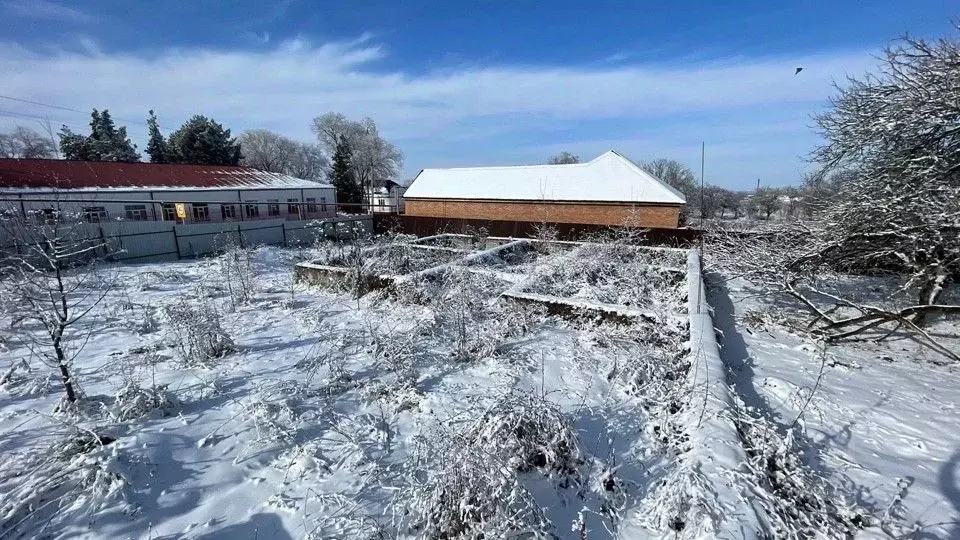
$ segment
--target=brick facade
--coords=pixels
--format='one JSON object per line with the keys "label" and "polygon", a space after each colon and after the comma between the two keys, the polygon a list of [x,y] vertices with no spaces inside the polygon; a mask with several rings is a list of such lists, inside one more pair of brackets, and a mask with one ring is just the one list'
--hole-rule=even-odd
{"label": "brick facade", "polygon": [[680,205],[641,204],[541,201],[506,201],[414,199],[407,198],[405,214],[415,216],[495,220],[536,221],[555,223],[574,223],[613,226],[628,224],[633,226],[667,228],[677,228],[679,223]]}

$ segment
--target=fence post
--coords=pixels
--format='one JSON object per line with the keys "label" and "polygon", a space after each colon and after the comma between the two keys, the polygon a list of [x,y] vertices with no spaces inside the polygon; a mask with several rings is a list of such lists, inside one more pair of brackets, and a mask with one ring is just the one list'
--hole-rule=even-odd
{"label": "fence post", "polygon": [[241,228],[239,223],[237,223],[237,230],[239,247],[242,249],[244,248],[243,236],[242,233]]}
{"label": "fence post", "polygon": [[109,250],[104,232],[102,225],[98,224],[99,236],[100,236],[101,244],[103,248],[103,257],[106,257],[109,252]]}
{"label": "fence post", "polygon": [[178,260],[182,258],[178,236],[176,226],[176,224],[173,224],[171,230],[172,231]]}
{"label": "fence post", "polygon": [[284,247],[288,247],[287,235],[286,226],[286,222],[284,221],[281,223],[283,244]]}

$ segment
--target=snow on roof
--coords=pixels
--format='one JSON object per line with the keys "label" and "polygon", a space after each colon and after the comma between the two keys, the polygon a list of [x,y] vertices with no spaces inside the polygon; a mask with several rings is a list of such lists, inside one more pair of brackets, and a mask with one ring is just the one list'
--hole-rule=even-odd
{"label": "snow on roof", "polygon": [[642,169],[626,158],[611,150],[586,163],[553,165],[513,166],[435,169],[423,169],[407,190],[404,197],[409,199],[420,198],[511,200],[634,202],[684,204],[686,200],[681,193]]}
{"label": "snow on roof", "polygon": [[172,189],[303,188],[331,187],[330,185],[276,173],[265,172],[243,166],[218,166],[171,164],[103,162],[43,159],[0,159],[0,189],[60,189],[64,190],[119,189],[129,188]]}

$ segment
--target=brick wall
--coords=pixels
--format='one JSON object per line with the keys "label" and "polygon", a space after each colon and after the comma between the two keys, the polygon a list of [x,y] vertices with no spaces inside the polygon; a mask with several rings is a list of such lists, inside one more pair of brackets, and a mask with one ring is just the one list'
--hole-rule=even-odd
{"label": "brick wall", "polygon": [[542,201],[520,202],[449,200],[406,199],[406,215],[446,218],[454,218],[588,224],[614,226],[628,224],[633,226],[667,228],[674,228],[678,226],[680,206],[647,204],[639,205],[629,205],[614,203],[547,202]]}

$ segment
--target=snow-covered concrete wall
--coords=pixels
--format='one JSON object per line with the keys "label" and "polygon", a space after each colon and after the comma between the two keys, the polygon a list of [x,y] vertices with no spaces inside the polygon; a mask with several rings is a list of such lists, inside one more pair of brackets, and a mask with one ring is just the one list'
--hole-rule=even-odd
{"label": "snow-covered concrete wall", "polygon": [[737,489],[735,479],[730,473],[741,467],[746,460],[746,455],[731,415],[734,402],[731,388],[726,381],[726,368],[721,358],[702,276],[699,252],[691,248],[688,257],[688,306],[690,323],[691,365],[695,400],[703,399],[690,411],[699,417],[691,435],[693,465],[711,485],[718,511],[703,510],[705,515],[711,515],[720,521],[712,524],[717,538],[732,540],[754,539],[762,536],[758,516],[753,508]]}

